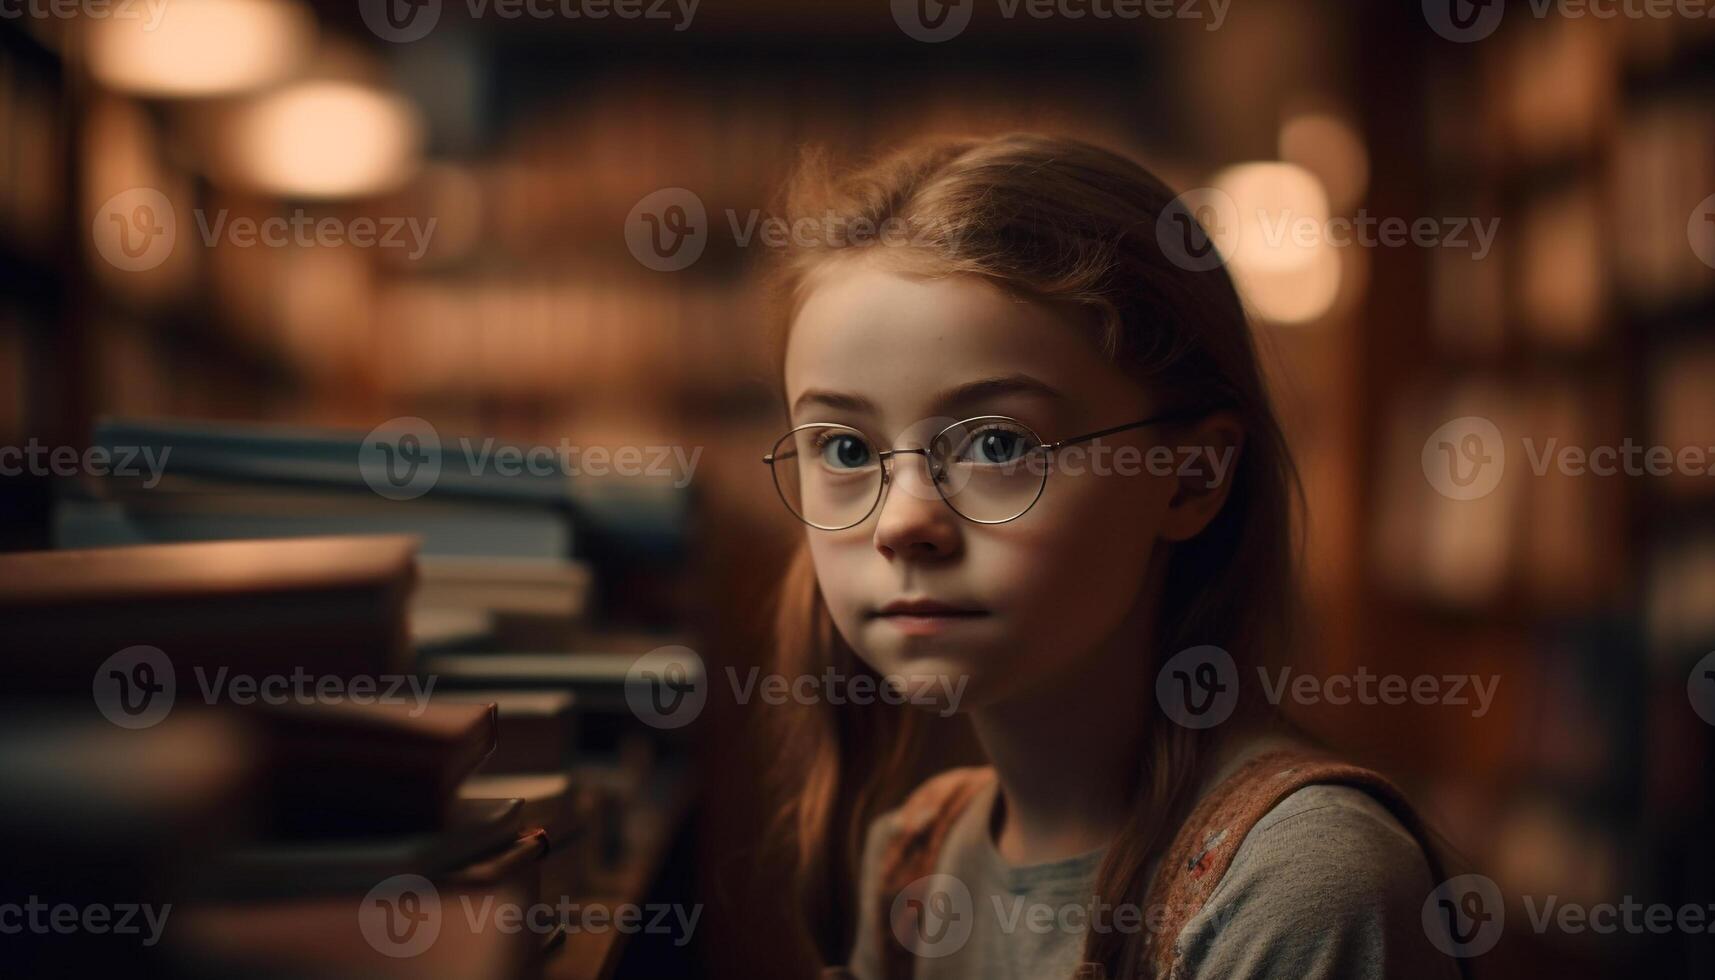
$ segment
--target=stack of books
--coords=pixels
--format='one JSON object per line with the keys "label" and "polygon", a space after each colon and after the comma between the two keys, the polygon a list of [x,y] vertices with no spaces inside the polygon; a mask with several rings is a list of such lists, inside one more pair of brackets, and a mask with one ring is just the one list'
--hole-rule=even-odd
{"label": "stack of books", "polygon": [[[550,841],[575,841],[569,781],[549,792],[519,783],[471,784],[471,776],[496,755],[503,732],[497,702],[478,698],[437,698],[412,670],[404,620],[414,569],[411,539],[376,537],[160,545],[0,556],[0,625],[25,641],[15,650],[0,774],[5,799],[0,844],[9,877],[50,906],[152,909],[162,923],[153,935],[108,934],[93,945],[74,935],[37,934],[28,953],[38,972],[55,975],[128,963],[140,948],[146,973],[216,975],[266,968],[290,976],[371,976],[399,974],[398,958],[413,961],[404,975],[520,975],[560,938],[556,929],[508,931],[468,910],[539,903]],[[534,744],[565,725],[571,702],[540,699],[533,721],[510,729],[533,744],[509,750],[507,759],[565,763],[567,746]],[[433,905],[435,938],[410,945],[425,920],[424,903]]]}
{"label": "stack of books", "polygon": [[[499,636],[511,642],[565,644],[573,625],[586,611],[594,585],[587,563],[574,558],[574,502],[566,475],[548,459],[534,459],[531,467],[500,467],[492,440],[454,439],[445,443],[429,433],[378,435],[274,426],[111,420],[98,424],[91,443],[115,461],[135,461],[103,477],[67,487],[55,509],[55,544],[66,549],[136,544],[386,533],[416,537],[422,557],[411,621],[413,634],[423,645],[455,648]],[[389,482],[387,449],[402,445],[414,453],[421,479],[400,488]],[[148,472],[141,462],[153,460],[157,468]]]}
{"label": "stack of books", "polygon": [[[201,874],[175,897],[179,917],[160,953],[171,975],[224,976],[262,966],[286,976],[509,976],[534,969],[565,942],[561,926],[507,932],[495,927],[494,911],[554,907],[592,887],[612,898],[614,874],[655,867],[672,829],[640,837],[638,812],[684,796],[680,776],[665,782],[651,743],[665,733],[640,724],[625,694],[640,656],[686,638],[656,629],[617,631],[595,615],[605,593],[628,593],[649,564],[677,564],[687,529],[684,494],[569,478],[565,473],[489,473],[453,440],[418,458],[439,475],[415,497],[377,478],[361,453],[372,436],[271,427],[108,421],[92,440],[112,457],[162,460],[158,472],[107,475],[62,488],[55,505],[55,551],[0,559],[0,626],[17,639],[18,702],[93,723],[103,734],[148,741],[193,719],[217,719],[229,729],[215,740],[239,759],[227,834],[186,836]],[[421,949],[408,946],[421,910],[433,906],[441,937]],[[124,824],[143,810],[121,804],[103,817]],[[648,874],[624,879],[645,889]]]}

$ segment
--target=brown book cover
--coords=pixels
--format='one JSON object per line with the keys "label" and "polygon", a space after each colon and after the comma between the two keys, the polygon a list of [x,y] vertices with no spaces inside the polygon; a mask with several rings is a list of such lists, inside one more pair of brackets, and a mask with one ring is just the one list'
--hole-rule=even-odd
{"label": "brown book cover", "polygon": [[179,699],[222,697],[216,677],[223,666],[229,674],[352,678],[402,672],[410,662],[406,612],[414,580],[415,539],[405,536],[353,536],[281,540],[217,542],[35,552],[0,556],[0,635],[7,636],[8,687],[14,695],[52,694],[88,696],[103,664],[121,651],[139,647],[156,649],[156,684],[170,671]]}
{"label": "brown book cover", "polygon": [[284,836],[350,836],[354,834],[433,830],[441,826],[460,785],[493,752],[498,741],[498,722],[493,705],[423,702],[361,704],[348,701],[258,707],[256,714],[263,736],[266,769],[269,775],[267,795],[277,834]]}
{"label": "brown book cover", "polygon": [[436,703],[463,704],[494,704],[497,710],[499,729],[499,745],[479,770],[485,774],[549,772],[564,769],[575,754],[575,698],[570,691],[536,690],[477,689],[473,690],[437,691],[434,696]]}

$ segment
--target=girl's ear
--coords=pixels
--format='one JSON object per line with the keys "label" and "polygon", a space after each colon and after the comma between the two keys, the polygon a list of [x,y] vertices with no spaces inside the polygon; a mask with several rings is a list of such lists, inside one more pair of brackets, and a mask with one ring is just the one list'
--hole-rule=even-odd
{"label": "girl's ear", "polygon": [[1173,448],[1175,490],[1163,519],[1161,534],[1167,540],[1177,542],[1195,537],[1215,518],[1226,501],[1243,448],[1244,431],[1237,415],[1229,410],[1209,415],[1185,429]]}

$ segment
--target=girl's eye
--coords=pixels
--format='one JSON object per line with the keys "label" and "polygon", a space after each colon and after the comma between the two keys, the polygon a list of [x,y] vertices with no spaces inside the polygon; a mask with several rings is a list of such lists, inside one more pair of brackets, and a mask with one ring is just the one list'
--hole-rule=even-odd
{"label": "girl's eye", "polygon": [[834,433],[820,437],[818,449],[823,462],[834,469],[857,469],[870,465],[873,461],[873,454],[867,443],[862,439],[849,433]]}
{"label": "girl's eye", "polygon": [[960,454],[957,461],[988,465],[1013,462],[1023,457],[1031,447],[1031,442],[1027,435],[1014,429],[995,426],[979,430],[971,435],[966,441],[964,450]]}

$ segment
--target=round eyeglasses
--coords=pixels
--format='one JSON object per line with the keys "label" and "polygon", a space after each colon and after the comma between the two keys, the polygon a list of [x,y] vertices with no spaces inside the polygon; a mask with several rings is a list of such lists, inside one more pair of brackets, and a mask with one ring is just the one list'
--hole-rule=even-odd
{"label": "round eyeglasses", "polygon": [[1144,426],[1187,421],[1200,417],[1200,413],[1160,415],[1045,444],[1025,423],[1002,415],[981,416],[953,423],[936,434],[925,448],[878,450],[860,429],[837,423],[810,423],[794,428],[779,439],[762,461],[770,466],[777,491],[790,512],[808,526],[830,531],[845,530],[862,523],[876,510],[890,481],[891,460],[898,455],[922,455],[934,487],[947,506],[964,519],[981,524],[1002,524],[1015,520],[1031,509],[1043,493],[1047,480],[1049,455],[1057,449]]}

